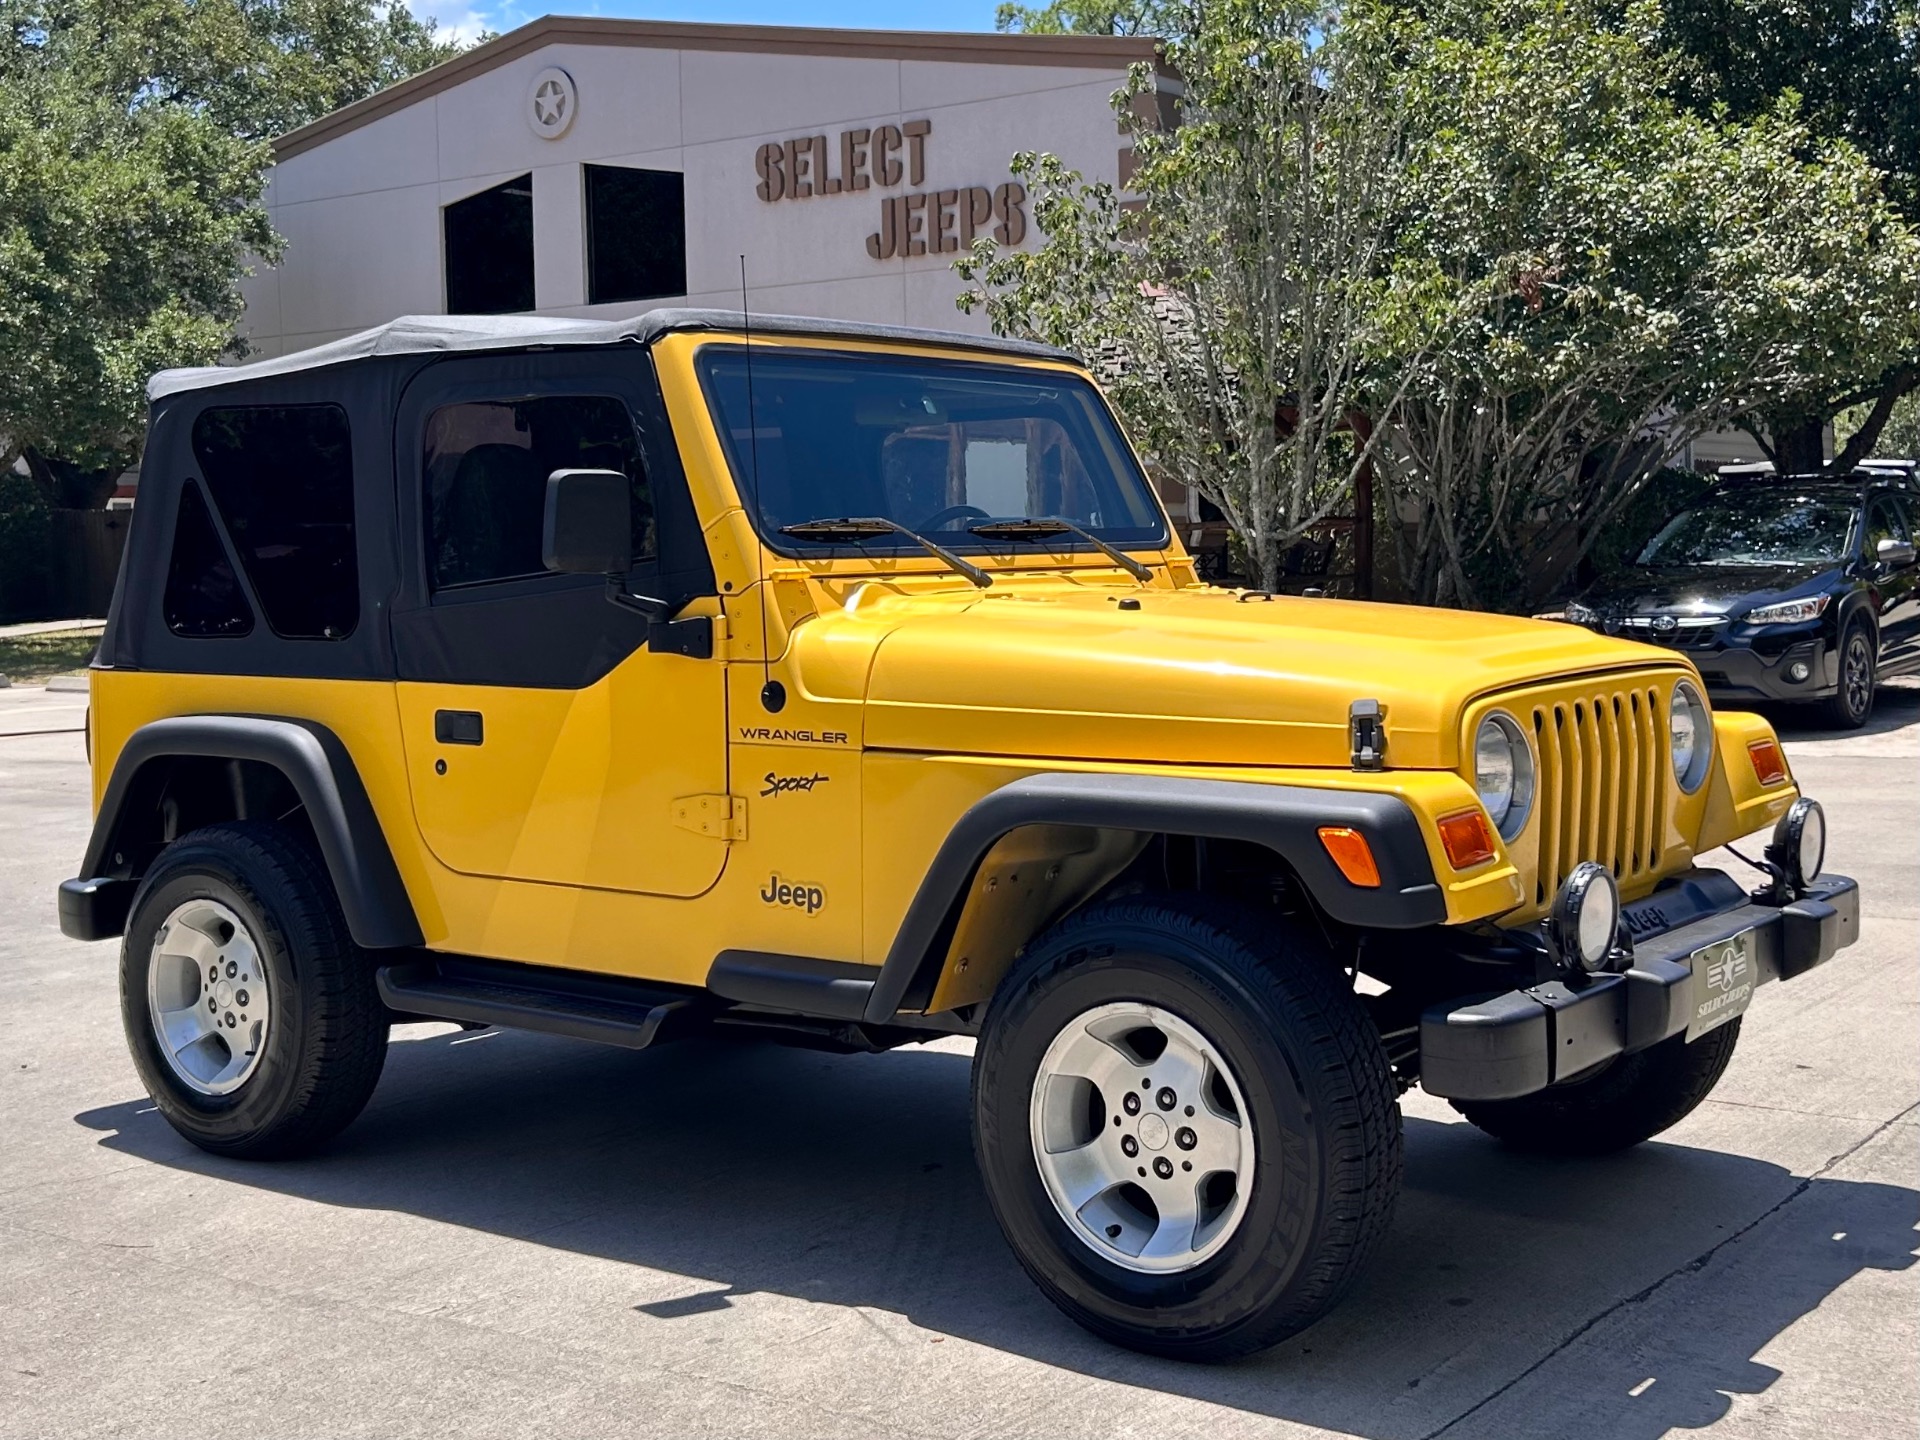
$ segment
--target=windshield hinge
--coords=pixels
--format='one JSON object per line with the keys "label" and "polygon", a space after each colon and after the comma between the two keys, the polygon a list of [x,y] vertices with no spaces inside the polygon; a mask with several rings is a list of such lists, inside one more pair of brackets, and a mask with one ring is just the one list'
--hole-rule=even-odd
{"label": "windshield hinge", "polygon": [[677,798],[672,803],[672,822],[678,827],[706,837],[728,842],[744,840],[746,836],[746,797],[727,794],[703,794]]}

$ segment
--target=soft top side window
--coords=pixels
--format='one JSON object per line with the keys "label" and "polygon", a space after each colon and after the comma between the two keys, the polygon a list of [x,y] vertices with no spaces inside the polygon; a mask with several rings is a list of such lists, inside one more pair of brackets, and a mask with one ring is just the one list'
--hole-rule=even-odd
{"label": "soft top side window", "polygon": [[240,637],[253,630],[253,616],[198,483],[189,479],[182,484],[162,609],[166,625],[174,634],[185,637]]}
{"label": "soft top side window", "polygon": [[637,564],[655,560],[658,552],[653,500],[632,419],[625,404],[615,397],[584,395],[465,402],[435,408],[426,422],[423,463],[429,576],[434,590],[546,574],[540,550],[547,477],[558,468],[616,469],[629,477],[633,503],[632,554]]}
{"label": "soft top side window", "polygon": [[353,632],[359,617],[360,593],[355,536],[351,438],[346,412],[336,404],[231,406],[204,410],[194,421],[191,444],[209,492],[272,630],[282,638],[340,640]]}

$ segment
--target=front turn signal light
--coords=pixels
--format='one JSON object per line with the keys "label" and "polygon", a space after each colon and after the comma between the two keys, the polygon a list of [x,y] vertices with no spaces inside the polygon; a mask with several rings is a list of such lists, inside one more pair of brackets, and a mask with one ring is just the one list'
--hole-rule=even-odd
{"label": "front turn signal light", "polygon": [[1497,850],[1491,826],[1484,811],[1478,808],[1452,814],[1439,819],[1437,826],[1444,850],[1451,865],[1456,871],[1464,871],[1495,858]]}
{"label": "front turn signal light", "polygon": [[1359,830],[1349,827],[1324,826],[1318,829],[1319,840],[1348,882],[1362,888],[1378,888],[1381,884],[1380,873],[1366,836]]}
{"label": "front turn signal light", "polygon": [[1789,777],[1789,770],[1778,741],[1770,738],[1751,742],[1748,747],[1756,777],[1763,786],[1771,786],[1786,781]]}

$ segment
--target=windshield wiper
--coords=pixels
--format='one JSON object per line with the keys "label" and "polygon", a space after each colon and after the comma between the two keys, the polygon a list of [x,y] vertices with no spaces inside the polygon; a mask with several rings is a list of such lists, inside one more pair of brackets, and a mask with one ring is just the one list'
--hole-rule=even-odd
{"label": "windshield wiper", "polygon": [[1154,574],[1150,568],[1105,541],[1076,525],[1056,517],[1046,517],[986,522],[968,527],[970,534],[989,539],[1042,539],[1063,534],[1071,534],[1089,543],[1143,584],[1150,583]]}
{"label": "windshield wiper", "polygon": [[899,534],[910,539],[980,588],[989,588],[993,582],[991,575],[931,540],[892,520],[882,517],[860,517],[856,518],[822,519],[781,526],[779,533],[797,538],[827,542],[842,541],[857,542],[890,534]]}

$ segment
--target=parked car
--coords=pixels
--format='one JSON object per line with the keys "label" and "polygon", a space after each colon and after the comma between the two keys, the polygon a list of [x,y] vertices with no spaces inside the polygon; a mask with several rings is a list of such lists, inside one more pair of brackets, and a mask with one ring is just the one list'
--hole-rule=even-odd
{"label": "parked car", "polygon": [[1920,523],[1920,497],[1906,478],[1890,470],[1857,472],[1850,478],[1745,476],[1719,485],[1698,503],[1670,519],[1646,544],[1632,567],[1591,588],[1566,607],[1565,618],[1593,630],[1685,650],[1716,702],[1814,701],[1835,727],[1856,728],[1867,722],[1879,678],[1920,670],[1920,567],[1915,564],[1915,526]]}
{"label": "parked car", "polygon": [[[265,1160],[319,1147],[367,1103],[399,1019],[506,1025],[638,1048],[701,1032],[863,1053],[955,1034],[977,1037],[971,1113],[985,1192],[1015,1254],[1051,1300],[1101,1336],[1166,1355],[1222,1360],[1270,1345],[1328,1311],[1383,1240],[1404,1169],[1399,1094],[1416,1082],[1510,1145],[1560,1155],[1623,1149],[1671,1126],[1704,1100],[1728,1064],[1753,990],[1817,967],[1857,938],[1858,886],[1823,870],[1825,822],[1761,716],[1710,710],[1690,658],[1531,620],[1240,591],[1202,583],[1091,377],[1070,354],[1018,342],[816,320],[666,310],[628,321],[421,318],[253,365],[157,376],[144,490],[95,673],[90,728],[97,824],[59,912],[70,937],[120,938],[122,1016],[137,1072],[168,1123],[209,1152]],[[1693,856],[1770,827],[1770,883],[1753,892]]]}

